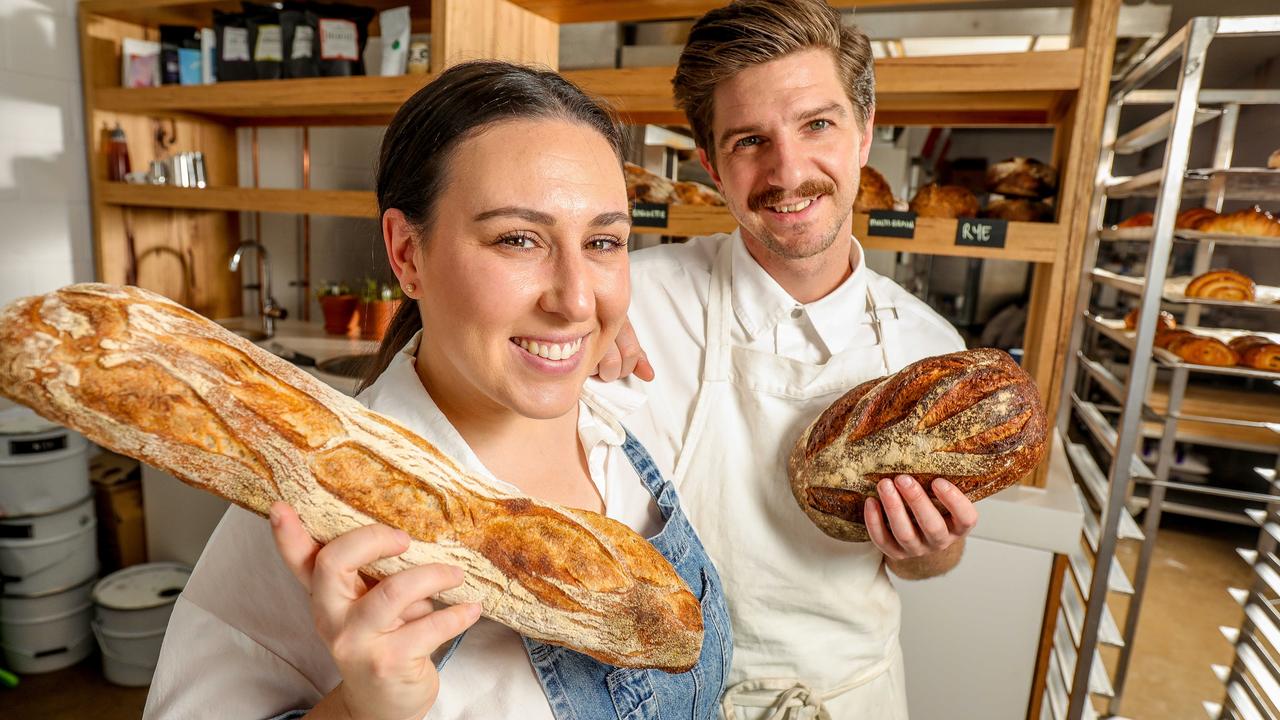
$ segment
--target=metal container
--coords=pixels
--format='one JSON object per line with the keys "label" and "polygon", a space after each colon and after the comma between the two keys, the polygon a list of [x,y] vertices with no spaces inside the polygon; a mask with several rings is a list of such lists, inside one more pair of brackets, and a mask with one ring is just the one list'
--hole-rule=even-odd
{"label": "metal container", "polygon": [[93,628],[103,655],[103,669],[107,680],[115,684],[127,686],[144,686],[150,683],[160,652],[167,625],[175,602],[190,576],[191,568],[178,563],[149,563],[120,570],[102,579],[94,586],[92,595],[95,606]]}
{"label": "metal container", "polygon": [[88,454],[89,444],[82,435],[43,419],[24,406],[0,412],[0,518],[44,514],[65,507],[90,493]]}

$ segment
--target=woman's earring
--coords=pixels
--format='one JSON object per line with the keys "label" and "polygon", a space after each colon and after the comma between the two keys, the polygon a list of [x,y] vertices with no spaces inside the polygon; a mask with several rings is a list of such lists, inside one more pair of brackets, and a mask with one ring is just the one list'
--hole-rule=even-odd
{"label": "woman's earring", "polygon": [[405,294],[411,294],[416,291],[416,285],[411,282],[405,284],[404,288]]}

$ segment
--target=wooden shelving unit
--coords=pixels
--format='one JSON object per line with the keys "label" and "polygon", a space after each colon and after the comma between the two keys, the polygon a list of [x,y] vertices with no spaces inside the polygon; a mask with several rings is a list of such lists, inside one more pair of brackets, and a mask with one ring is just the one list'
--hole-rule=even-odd
{"label": "wooden shelving unit", "polygon": [[[189,295],[192,308],[216,318],[241,314],[238,278],[225,271],[225,260],[240,237],[238,222],[240,211],[373,218],[377,207],[371,192],[237,188],[236,129],[242,127],[384,124],[408,97],[430,80],[430,76],[313,78],[135,89],[120,88],[120,43],[126,37],[156,39],[161,22],[210,23],[211,10],[236,7],[232,0],[82,0],[80,26],[97,271],[100,280],[119,283],[132,276],[143,285],[176,298],[184,295],[173,261],[157,259],[157,249],[170,248],[189,258],[197,281]],[[877,62],[877,123],[895,125],[966,126],[1043,126],[1055,129],[1054,164],[1061,170],[1057,223],[1010,223],[1005,248],[957,246],[954,220],[919,219],[914,240],[867,236],[866,216],[855,215],[854,231],[866,247],[885,250],[1024,261],[1035,264],[1024,364],[1038,381],[1050,410],[1057,404],[1060,375],[1080,259],[1080,245],[1097,154],[1101,109],[1109,76],[1119,0],[1077,0],[1071,48],[1059,51],[946,57],[885,59]],[[414,0],[415,29],[432,31],[432,65],[438,69],[459,58],[491,57],[556,66],[559,22],[695,17],[722,2],[712,0]],[[629,123],[684,123],[670,93],[671,67],[565,71],[567,78],[611,102]],[[144,167],[158,155],[195,149],[205,152],[210,187],[200,190],[107,183],[103,129],[119,122],[129,137],[135,167]],[[724,208],[671,206],[669,227],[653,231],[676,236],[730,231],[735,223]],[[177,143],[162,152],[148,141],[161,126],[176,131]],[[916,4],[925,0],[835,0],[838,7]],[[403,4],[400,0],[374,0],[374,8]]]}

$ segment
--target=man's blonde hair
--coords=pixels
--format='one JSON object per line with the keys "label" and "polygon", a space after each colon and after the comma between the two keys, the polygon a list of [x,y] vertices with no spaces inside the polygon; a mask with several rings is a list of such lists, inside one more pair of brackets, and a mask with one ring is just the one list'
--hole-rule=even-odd
{"label": "man's blonde hair", "polygon": [[715,88],[744,69],[781,58],[792,53],[812,49],[823,49],[831,53],[841,80],[859,123],[865,125],[874,107],[874,62],[868,38],[859,28],[842,24],[840,13],[828,6],[824,0],[736,0],[728,5],[708,12],[695,23],[680,58],[672,83],[677,104],[687,115],[696,141],[714,160],[715,143],[712,128]]}

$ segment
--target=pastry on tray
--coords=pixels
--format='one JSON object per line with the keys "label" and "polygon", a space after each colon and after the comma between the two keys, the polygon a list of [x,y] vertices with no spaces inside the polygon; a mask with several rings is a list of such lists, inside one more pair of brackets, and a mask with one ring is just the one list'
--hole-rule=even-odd
{"label": "pastry on tray", "polygon": [[[1161,310],[1157,319],[1157,334],[1162,330],[1171,330],[1177,328],[1177,322],[1173,315],[1166,311]],[[1140,308],[1134,308],[1125,316],[1124,320],[1125,330],[1131,330],[1136,329]]]}
{"label": "pastry on tray", "polygon": [[1255,298],[1255,285],[1252,279],[1242,273],[1228,269],[1213,269],[1192,279],[1184,292],[1186,297],[1241,302],[1252,302]]}
{"label": "pastry on tray", "polygon": [[1228,343],[1229,347],[1238,354],[1240,365],[1256,369],[1280,372],[1280,344],[1266,337],[1254,335],[1247,335],[1234,338]]}
{"label": "pastry on tray", "polygon": [[1280,169],[1280,149],[1275,150],[1277,151],[1272,152],[1267,161],[1267,167],[1271,169]]}
{"label": "pastry on tray", "polygon": [[1215,338],[1189,333],[1172,340],[1165,349],[1174,354],[1186,362],[1203,365],[1229,367],[1237,364],[1240,356],[1225,343]]}
{"label": "pastry on tray", "polygon": [[[1175,221],[1175,229],[1192,230],[1201,230],[1203,225],[1219,217],[1215,211],[1205,208],[1192,208],[1179,213]],[[1153,225],[1154,221],[1153,212],[1141,212],[1115,225],[1116,228],[1149,227]]]}
{"label": "pastry on tray", "polygon": [[1176,340],[1185,337],[1195,335],[1191,331],[1183,329],[1168,329],[1158,328],[1154,340],[1154,346],[1164,349],[1168,349],[1170,344]]}
{"label": "pastry on tray", "polygon": [[858,194],[855,199],[853,207],[854,212],[866,213],[872,210],[894,210],[895,200],[890,185],[878,171],[868,165],[861,169]]}
{"label": "pastry on tray", "polygon": [[1043,198],[1055,194],[1057,187],[1057,171],[1052,167],[1032,158],[1014,157],[992,165],[986,172],[986,188],[990,192],[1008,196],[1027,198]]}
{"label": "pastry on tray", "polygon": [[961,186],[949,185],[942,186],[931,183],[920,188],[910,202],[909,209],[920,217],[953,219],[961,217],[976,217],[979,208],[976,196],[969,190]]}
{"label": "pastry on tray", "polygon": [[1268,237],[1280,237],[1280,220],[1268,212],[1257,206],[1230,213],[1223,214],[1204,223],[1196,229],[1207,232],[1236,235],[1242,235]]}

